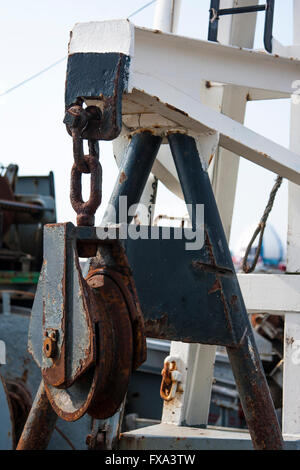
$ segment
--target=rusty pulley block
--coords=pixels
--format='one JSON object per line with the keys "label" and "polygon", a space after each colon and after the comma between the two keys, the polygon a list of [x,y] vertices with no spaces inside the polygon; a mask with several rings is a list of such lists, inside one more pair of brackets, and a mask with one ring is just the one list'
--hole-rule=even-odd
{"label": "rusty pulley block", "polygon": [[[58,416],[68,421],[75,421],[86,413],[97,419],[104,419],[113,415],[119,408],[126,394],[131,372],[145,360],[146,348],[141,311],[125,253],[118,240],[112,240],[107,244],[98,240],[93,240],[98,246],[98,255],[92,259],[87,276],[83,276],[79,262],[78,249],[79,245],[81,253],[85,246],[89,252],[93,245],[90,237],[88,246],[83,239],[85,231],[95,229],[86,227],[76,228],[70,223],[45,226],[44,239],[44,262],[33,308],[30,329],[29,347],[36,361],[41,368],[47,396],[53,408]],[[111,265],[100,254],[103,250],[110,255]]]}
{"label": "rusty pulley block", "polygon": [[[116,413],[124,399],[132,370],[136,369],[146,358],[146,345],[142,313],[124,249],[118,240],[102,241],[97,235],[97,229],[93,227],[96,211],[101,202],[102,192],[102,171],[99,159],[99,133],[102,123],[102,112],[95,106],[83,107],[83,103],[79,100],[67,109],[65,122],[73,140],[74,162],[71,173],[71,203],[77,214],[77,227],[70,223],[49,225],[44,228],[44,260],[33,308],[29,339],[29,347],[36,361],[41,368],[45,392],[56,414],[67,421],[75,421],[87,413],[97,419],[107,419]],[[84,202],[82,197],[81,178],[83,173],[91,174],[91,188],[89,201]],[[83,276],[78,256],[89,258],[87,276]],[[88,140],[89,154],[84,156],[83,145],[84,139]]]}

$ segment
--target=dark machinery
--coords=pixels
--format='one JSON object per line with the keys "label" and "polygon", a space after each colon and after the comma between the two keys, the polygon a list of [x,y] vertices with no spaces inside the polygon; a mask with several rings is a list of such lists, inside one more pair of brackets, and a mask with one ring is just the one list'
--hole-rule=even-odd
{"label": "dark machinery", "polygon": [[18,176],[18,166],[10,164],[0,176],[0,289],[2,296],[2,302],[5,306],[5,310],[10,309],[10,298],[15,305],[31,307],[38,279],[43,257],[43,228],[44,224],[56,222],[55,198],[54,189],[54,180],[52,171],[48,176]]}
{"label": "dark machinery", "polygon": [[[37,285],[43,257],[43,224],[56,222],[54,179],[52,171],[48,176],[18,176],[18,165],[11,164],[6,168],[1,167],[0,182],[0,338],[6,345],[6,362],[1,368],[1,372],[3,387],[3,399],[8,405],[10,412],[10,431],[11,446],[15,447],[20,436],[32,404],[32,395],[36,390],[34,386],[34,368],[30,367],[24,342],[27,335],[28,321]],[[30,371],[29,384],[27,380],[29,367]],[[3,425],[5,427],[5,418]]]}

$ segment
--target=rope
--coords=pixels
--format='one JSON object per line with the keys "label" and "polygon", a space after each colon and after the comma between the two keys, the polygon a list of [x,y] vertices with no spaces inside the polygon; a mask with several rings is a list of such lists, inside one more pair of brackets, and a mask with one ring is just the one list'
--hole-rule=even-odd
{"label": "rope", "polygon": [[[242,268],[245,273],[249,273],[253,272],[256,266],[260,253],[262,244],[263,236],[267,220],[270,213],[273,207],[274,202],[277,192],[281,185],[283,177],[277,176],[276,181],[272,189],[270,194],[268,203],[265,209],[262,217],[247,247],[243,260]],[[250,267],[247,262],[248,260],[249,253],[255,240],[260,233],[259,239],[258,246],[257,246],[254,259]]]}
{"label": "rope", "polygon": [[[55,62],[51,64],[45,68],[34,74],[30,76],[26,79],[8,89],[1,93],[0,92],[0,97],[4,96],[10,93],[20,87],[24,85],[34,79],[43,74],[62,62],[67,59],[66,55]],[[155,3],[156,0],[152,0],[144,5],[140,8],[130,14],[127,18],[128,19],[129,19],[136,15],[154,3]]]}
{"label": "rope", "polygon": [[73,450],[77,450],[76,449],[68,437],[62,432],[60,428],[57,427],[59,426],[55,426],[55,429],[61,436],[69,445]]}

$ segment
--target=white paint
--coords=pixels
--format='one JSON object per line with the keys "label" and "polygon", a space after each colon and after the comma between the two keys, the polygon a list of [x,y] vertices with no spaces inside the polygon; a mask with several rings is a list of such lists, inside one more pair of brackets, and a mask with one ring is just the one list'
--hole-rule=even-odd
{"label": "white paint", "polygon": [[205,80],[247,87],[251,89],[267,90],[284,93],[288,96],[291,94],[291,83],[299,77],[299,61],[244,49],[234,46],[229,46],[211,42],[188,38],[166,33],[157,33],[148,29],[135,27],[135,55],[133,67],[136,72],[148,70],[153,76],[157,76],[172,85],[182,89],[188,85],[188,91],[190,95],[199,94],[199,85],[201,80]]}
{"label": "white paint", "polygon": [[134,53],[134,25],[128,20],[110,20],[112,21],[95,22],[79,23],[75,24],[71,33],[69,47],[69,55],[76,53],[110,53],[112,52],[125,54],[132,57]]}
{"label": "white paint", "polygon": [[295,345],[300,339],[300,315],[286,314],[285,319],[285,330],[284,353],[283,384],[283,432],[290,434],[300,434],[300,386],[300,364],[295,358]]}
{"label": "white paint", "polygon": [[[288,97],[291,93],[291,83],[299,78],[299,61],[264,53],[216,43],[178,36],[172,33],[158,33],[154,30],[136,27],[127,20],[110,20],[112,21],[81,23],[76,24],[73,29],[69,46],[69,54],[84,52],[121,52],[134,58],[134,66],[131,71],[145,73],[145,64],[147,64],[147,72],[162,79],[179,88],[194,84],[191,90],[189,87],[189,93],[199,95],[199,86],[201,79],[246,87],[250,89],[257,89],[283,93]],[[192,70],[193,74],[187,74],[186,70]],[[162,61],[166,63],[160,71]]]}
{"label": "white paint", "polygon": [[[223,148],[219,148],[218,152],[213,160],[210,172],[211,172],[212,184],[227,240],[229,240],[230,235],[238,172],[239,168],[239,156]],[[276,93],[265,90],[250,89],[246,87],[228,85],[224,86],[219,85],[209,88],[203,87],[201,99],[205,99],[205,104],[210,106],[210,102],[217,102],[219,105],[219,111],[242,124],[244,121],[247,99],[259,99],[274,98]],[[249,49],[253,49],[257,13],[242,15],[229,15],[224,17],[219,21],[218,40],[223,44],[228,44]],[[257,5],[259,0],[222,0],[219,8],[243,7],[249,5]]]}
{"label": "white paint", "polygon": [[153,25],[153,29],[160,30],[166,32],[175,32],[177,29],[181,5],[181,0],[156,0],[156,5]]}
{"label": "white paint", "polygon": [[170,356],[176,358],[176,365],[178,370],[181,374],[181,382],[176,392],[174,399],[164,403],[162,419],[162,423],[181,425],[185,423],[189,425],[197,425],[207,423],[209,409],[211,388],[215,352],[215,348],[207,345],[194,344],[190,344],[179,342],[171,342]]}
{"label": "white paint", "polygon": [[154,17],[153,28],[166,32],[171,32],[173,28],[172,29],[173,23],[173,0],[156,0],[156,5]]}
{"label": "white paint", "polygon": [[[284,352],[283,387],[283,433],[296,434],[300,432],[300,365],[294,363],[294,356],[293,344],[300,339],[300,314],[295,315],[289,313],[285,315]],[[300,216],[299,212],[300,196],[300,187],[290,183],[289,188],[288,211],[287,262],[287,271],[292,273],[300,273]],[[300,153],[300,138],[299,134],[300,118],[300,106],[292,103],[291,108],[290,137],[290,148],[294,151]],[[294,35],[293,40],[294,44],[300,44],[300,4],[299,0],[294,0],[293,25]],[[285,302],[288,303],[288,292],[283,291]],[[298,278],[297,274],[293,276]]]}
{"label": "white paint", "polygon": [[197,147],[203,170],[207,171],[209,164],[209,162],[213,157],[218,147],[219,141],[219,133],[215,132],[216,133],[209,135],[195,136],[195,139]]}
{"label": "white paint", "polygon": [[[181,0],[157,0],[156,3],[154,20],[153,24],[153,28],[168,32],[172,32],[176,31],[180,13]],[[156,181],[156,177],[152,172],[149,177],[141,197],[141,204],[148,205],[149,209],[149,214],[147,219],[141,214],[140,205],[137,210],[137,215],[141,221],[143,221],[148,224],[153,224],[154,214],[154,209],[153,202],[155,205],[158,186],[158,181]],[[160,148],[156,162],[158,162],[162,151]],[[144,127],[147,127],[148,122],[143,122]],[[144,117],[140,116],[140,124]],[[169,154],[169,160],[172,160],[171,156]]]}
{"label": "white paint", "polygon": [[[150,30],[135,27],[135,55],[130,67],[130,78],[129,89],[133,93],[124,97],[145,107],[148,112],[155,112],[198,134],[219,132],[221,146],[295,182],[300,184],[300,163],[297,155],[252,131],[233,120],[209,108],[200,102],[199,83],[204,74],[210,70],[211,74],[206,78],[235,83],[239,85],[276,91],[290,93],[291,81],[299,77],[299,62],[273,57],[266,54],[252,52],[233,47],[185,38],[181,38],[172,34],[161,33],[157,34]],[[132,40],[132,33],[128,22],[120,22],[122,33],[118,33],[118,22],[114,22],[118,41]],[[105,37],[109,32],[104,28],[100,43],[113,42],[112,36]],[[184,115],[167,106],[168,103],[188,114]],[[129,27],[128,31],[124,34],[124,23]],[[85,37],[92,26],[89,26],[83,35]],[[187,74],[186,70],[192,70],[193,74]],[[139,90],[137,94],[134,89]]]}
{"label": "white paint", "polygon": [[283,314],[287,312],[296,314],[300,313],[300,277],[290,274],[238,274],[238,280],[248,313],[263,313],[267,312],[271,314]]}
{"label": "white paint", "polygon": [[278,55],[282,57],[284,57],[295,60],[300,60],[300,44],[298,44],[287,46],[282,45],[281,43],[274,38],[272,40],[272,51],[274,55]]}
{"label": "white paint", "polygon": [[[229,241],[230,235],[233,211],[236,191],[236,187],[239,167],[239,156],[223,148],[220,148],[213,160],[212,179],[212,184],[226,237]],[[221,112],[241,123],[244,122],[246,107],[246,95],[244,89],[240,87],[226,86],[223,91],[223,99],[220,101],[221,105]],[[210,88],[207,92],[208,96],[210,93]]]}
{"label": "white paint", "polygon": [[[300,183],[300,163],[298,155],[249,129],[237,122],[209,108],[180,90],[175,90],[158,80],[148,76],[134,75],[135,87],[141,89],[143,83],[143,92],[135,91],[130,95],[130,99],[137,103],[142,104],[147,109],[160,114],[168,119],[175,121],[180,125],[200,135],[212,133],[216,131],[220,133],[220,145],[236,154],[244,157],[251,161],[280,175],[298,184]],[[190,114],[188,115],[170,108],[167,104],[171,102],[178,109]],[[157,100],[157,96],[161,98],[161,102]]]}

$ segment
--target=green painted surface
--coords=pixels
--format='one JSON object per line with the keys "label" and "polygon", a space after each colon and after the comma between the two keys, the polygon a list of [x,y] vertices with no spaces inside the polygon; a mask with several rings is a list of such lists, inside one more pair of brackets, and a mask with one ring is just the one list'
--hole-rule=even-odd
{"label": "green painted surface", "polygon": [[37,284],[38,282],[40,272],[30,272],[6,271],[0,271],[0,284]]}

